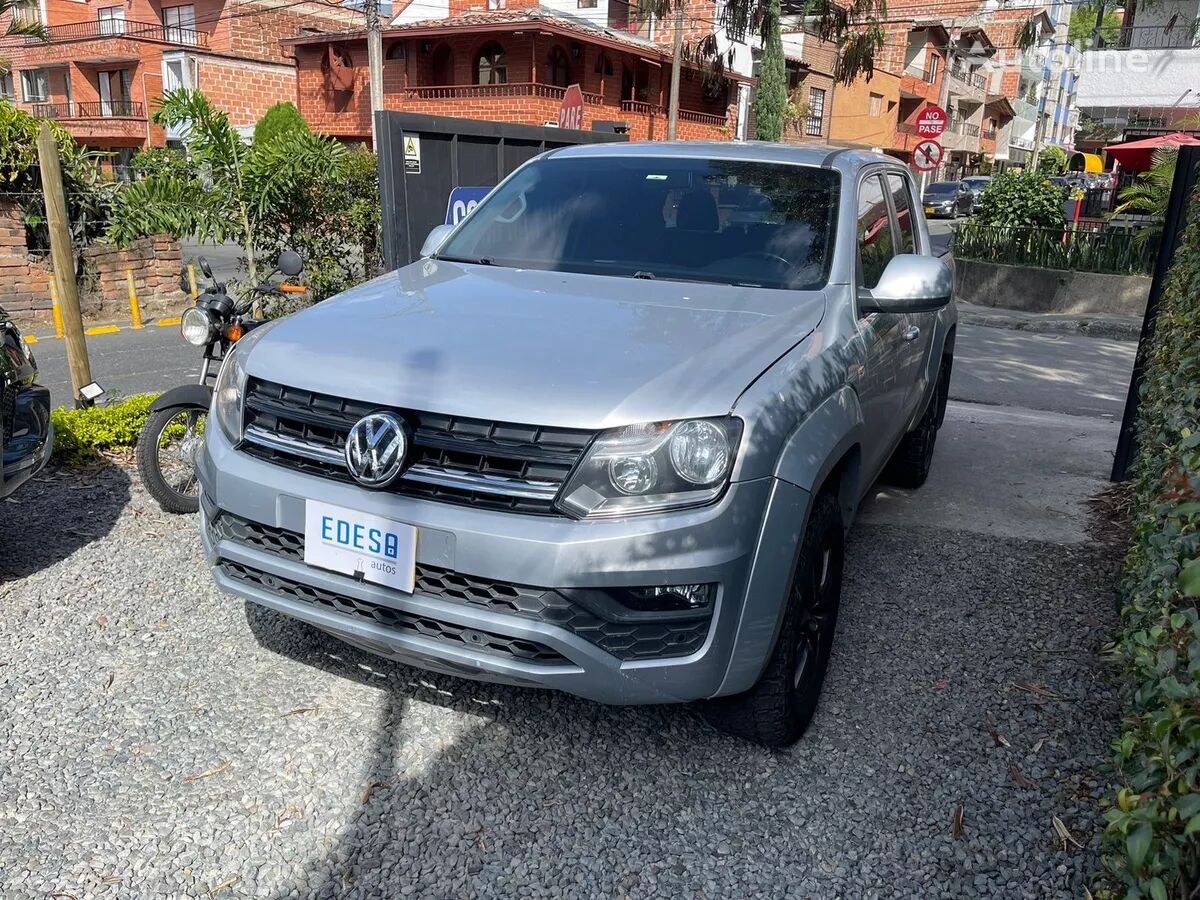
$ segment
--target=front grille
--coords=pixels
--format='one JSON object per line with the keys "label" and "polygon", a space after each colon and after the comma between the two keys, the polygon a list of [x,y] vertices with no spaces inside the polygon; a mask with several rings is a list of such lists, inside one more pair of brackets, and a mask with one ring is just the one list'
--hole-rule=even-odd
{"label": "front grille", "polygon": [[[577,603],[557,590],[489,580],[419,563],[416,567],[416,594],[483,608],[490,611],[539,621],[565,628],[620,659],[631,660],[667,658],[689,655],[699,649],[706,637],[710,620],[707,613],[698,613],[694,618],[675,618],[658,621],[611,621]],[[213,544],[225,540],[244,545],[292,561],[303,562],[304,536],[295,532],[249,521],[221,510],[209,518],[209,534]]]}
{"label": "front grille", "polygon": [[404,419],[412,430],[413,440],[403,477],[388,490],[435,500],[524,513],[553,514],[555,496],[594,435],[591,431],[521,425],[407,410],[391,409],[360,401],[338,398],[253,378],[248,381],[245,406],[245,440],[240,448],[256,457],[305,472],[345,481],[351,481],[341,457],[345,439],[352,425],[367,414],[385,409]]}
{"label": "front grille", "polygon": [[218,567],[228,577],[258,587],[270,593],[365,620],[369,620],[400,633],[428,638],[444,643],[466,647],[493,655],[546,664],[569,664],[568,660],[556,651],[534,641],[491,633],[331,592],[227,560],[221,560]]}

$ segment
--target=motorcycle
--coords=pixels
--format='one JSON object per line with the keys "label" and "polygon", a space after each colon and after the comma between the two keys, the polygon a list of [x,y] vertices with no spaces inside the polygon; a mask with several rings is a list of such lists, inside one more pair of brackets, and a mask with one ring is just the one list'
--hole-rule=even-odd
{"label": "motorcycle", "polygon": [[[265,281],[252,289],[250,303],[241,307],[228,292],[225,284],[216,281],[208,261],[200,257],[199,268],[211,284],[182,316],[180,326],[182,338],[193,346],[203,347],[203,358],[198,382],[170,389],[157,398],[151,406],[151,413],[139,436],[136,451],[137,468],[147,490],[164,511],[172,513],[195,513],[199,507],[199,488],[196,475],[196,464],[204,439],[204,430],[217,374],[230,349],[242,336],[264,322],[256,316],[264,298],[306,291],[301,286]],[[294,251],[283,251],[278,260],[275,273],[292,278],[303,270],[302,258]]]}

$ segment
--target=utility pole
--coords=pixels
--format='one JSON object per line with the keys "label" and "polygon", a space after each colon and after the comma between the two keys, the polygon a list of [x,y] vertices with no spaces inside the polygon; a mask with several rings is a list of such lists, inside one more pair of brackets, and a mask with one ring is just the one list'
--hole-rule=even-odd
{"label": "utility pole", "polygon": [[672,72],[669,99],[667,140],[676,140],[679,109],[679,84],[681,75],[684,17],[686,0],[675,0],[677,5],[674,28]]}
{"label": "utility pole", "polygon": [[51,249],[52,266],[62,315],[65,343],[74,399],[77,406],[88,405],[79,390],[92,381],[75,276],[75,267],[57,143],[48,123],[42,122],[38,140],[38,152]]}
{"label": "utility pole", "polygon": [[383,60],[381,28],[379,18],[379,0],[365,0],[365,6],[367,37],[372,139],[372,146],[375,152],[379,153],[379,146],[376,122],[377,113],[383,109],[384,102],[383,93]]}

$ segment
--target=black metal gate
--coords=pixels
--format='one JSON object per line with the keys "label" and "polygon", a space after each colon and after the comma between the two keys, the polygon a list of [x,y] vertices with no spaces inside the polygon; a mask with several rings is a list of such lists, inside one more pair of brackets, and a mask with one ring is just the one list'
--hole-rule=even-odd
{"label": "black metal gate", "polygon": [[1159,253],[1155,267],[1126,403],[1111,476],[1112,482],[1125,481],[1131,477],[1131,467],[1137,452],[1136,427],[1140,394],[1147,354],[1159,311],[1159,303],[1165,280],[1184,230],[1189,202],[1200,181],[1200,147],[1180,146],[1176,171],[1164,224]]}
{"label": "black metal gate", "polygon": [[492,187],[527,160],[547,150],[570,145],[628,140],[627,136],[610,132],[584,131],[385,111],[378,114],[379,149],[384,259],[387,270],[397,268],[415,260],[428,233],[433,227],[446,222],[448,202],[452,189],[462,187]]}

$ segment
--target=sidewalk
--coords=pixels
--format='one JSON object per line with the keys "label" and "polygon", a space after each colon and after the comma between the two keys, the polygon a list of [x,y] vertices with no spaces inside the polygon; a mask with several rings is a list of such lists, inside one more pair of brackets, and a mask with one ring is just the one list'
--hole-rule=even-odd
{"label": "sidewalk", "polygon": [[965,324],[1047,334],[1074,334],[1128,341],[1138,341],[1142,325],[1141,317],[1125,316],[1106,314],[1080,314],[1036,313],[983,306],[958,300],[959,321]]}

